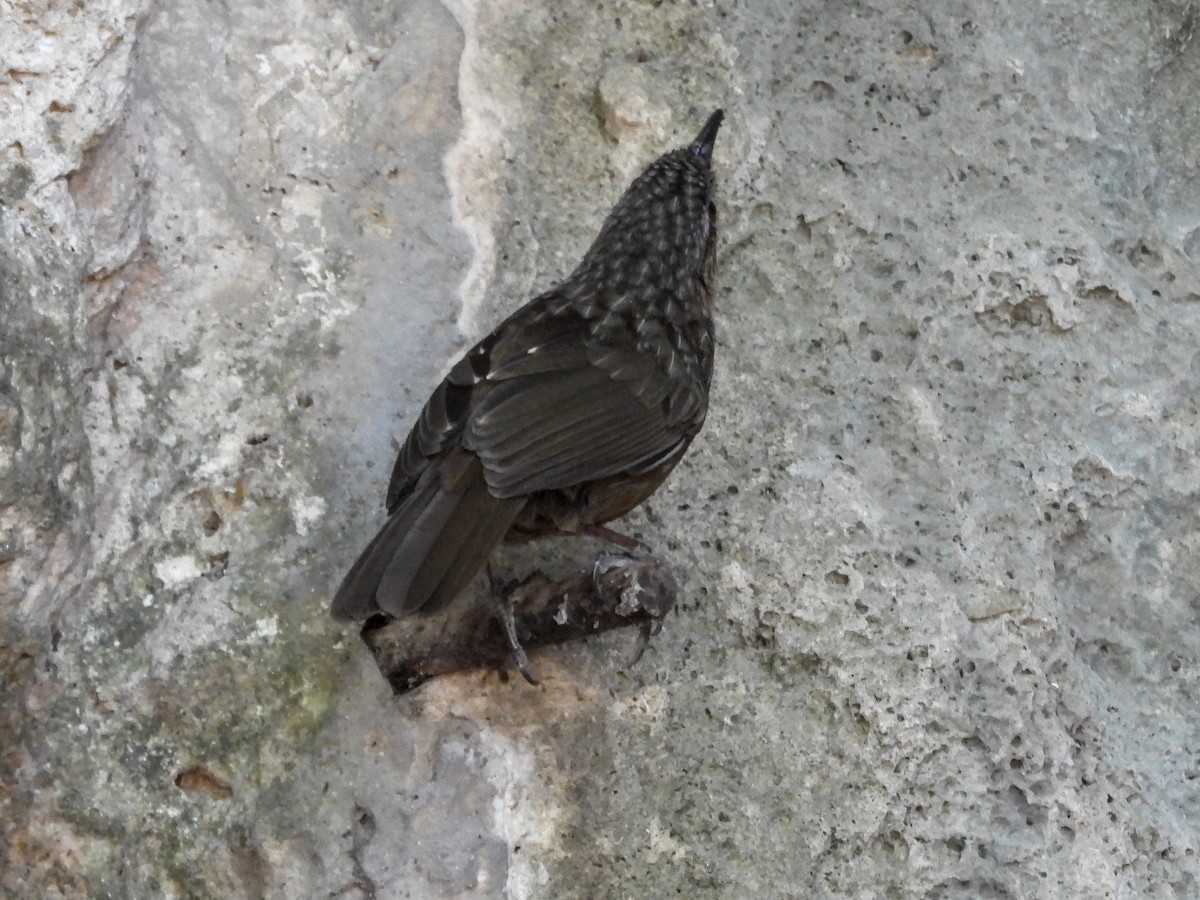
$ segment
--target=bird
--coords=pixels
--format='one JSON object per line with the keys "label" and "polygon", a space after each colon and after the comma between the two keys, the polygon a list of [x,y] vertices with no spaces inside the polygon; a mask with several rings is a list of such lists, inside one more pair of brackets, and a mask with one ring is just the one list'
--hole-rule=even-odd
{"label": "bird", "polygon": [[[692,142],[659,156],[625,190],[577,267],[560,283],[529,301],[468,350],[432,393],[398,453],[386,495],[387,520],[347,572],[331,603],[335,619],[365,620],[381,614],[390,619],[436,613],[446,608],[477,579],[498,543],[556,535],[591,534],[630,547],[638,542],[605,527],[646,500],[671,473],[703,426],[707,414],[715,345],[713,314],[718,220],[712,154],[724,113],[716,109]],[[509,606],[496,610],[522,674],[534,684]]]}

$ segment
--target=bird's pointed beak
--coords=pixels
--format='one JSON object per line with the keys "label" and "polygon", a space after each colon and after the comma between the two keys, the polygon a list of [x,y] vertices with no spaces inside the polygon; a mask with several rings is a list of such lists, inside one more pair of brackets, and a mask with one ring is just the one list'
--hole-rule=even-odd
{"label": "bird's pointed beak", "polygon": [[691,145],[690,150],[695,155],[710,160],[717,134],[724,117],[724,111],[719,109],[712,113],[704,126]]}

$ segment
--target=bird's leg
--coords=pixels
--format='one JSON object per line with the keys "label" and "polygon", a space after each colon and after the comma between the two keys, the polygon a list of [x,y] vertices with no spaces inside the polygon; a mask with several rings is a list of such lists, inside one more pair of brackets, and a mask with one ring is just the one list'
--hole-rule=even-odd
{"label": "bird's leg", "polygon": [[498,585],[489,563],[487,570],[490,598],[493,608],[493,613],[501,626],[512,654],[513,662],[528,683],[535,686],[540,684],[539,680],[532,675],[527,655],[519,639],[514,613],[515,602],[511,593],[507,593]]}
{"label": "bird's leg", "polygon": [[513,610],[513,603],[511,598],[498,598],[497,613],[503,628],[513,656],[514,663],[522,675],[529,684],[535,686],[540,684],[539,680],[531,673],[527,655],[519,640]]}
{"label": "bird's leg", "polygon": [[598,524],[592,524],[584,527],[583,532],[589,535],[615,544],[629,551],[640,550],[644,552],[650,550],[647,546],[636,539]]}

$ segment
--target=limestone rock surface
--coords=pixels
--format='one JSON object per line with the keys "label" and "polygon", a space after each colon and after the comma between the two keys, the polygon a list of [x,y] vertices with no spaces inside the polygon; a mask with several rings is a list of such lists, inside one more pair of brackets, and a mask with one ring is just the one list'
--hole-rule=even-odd
{"label": "limestone rock surface", "polygon": [[[47,897],[1190,897],[1200,895],[1200,166],[1200,48],[1194,5],[1170,0],[862,2],[537,3],[532,0],[237,4],[104,0],[74,5],[17,1],[0,9],[0,815],[0,894]],[[394,700],[355,633],[326,615],[336,583],[376,527],[396,443],[452,358],[514,307],[569,272],[628,180],[655,155],[687,139],[714,107],[728,113],[715,158],[722,185],[718,364],[708,426],[668,485],[623,525],[676,565],[681,603],[639,665],[625,667],[635,636],[619,633],[537,654],[541,689],[485,671],[443,678]],[[577,562],[596,547],[563,541],[534,552]]]}

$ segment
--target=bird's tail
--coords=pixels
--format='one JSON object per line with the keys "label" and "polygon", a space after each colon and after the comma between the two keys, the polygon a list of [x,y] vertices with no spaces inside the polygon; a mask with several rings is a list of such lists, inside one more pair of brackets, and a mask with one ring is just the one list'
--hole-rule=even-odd
{"label": "bird's tail", "polygon": [[412,493],[398,506],[346,575],[331,605],[334,618],[361,620],[380,612],[397,617],[420,613],[433,613],[446,606],[473,581],[526,502],[522,498],[500,499],[489,494],[480,461],[473,453],[458,451],[435,460],[421,476]]}

